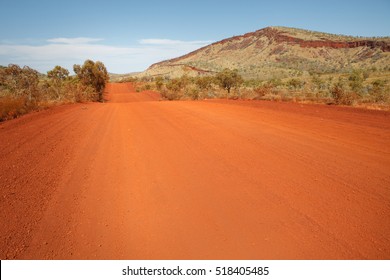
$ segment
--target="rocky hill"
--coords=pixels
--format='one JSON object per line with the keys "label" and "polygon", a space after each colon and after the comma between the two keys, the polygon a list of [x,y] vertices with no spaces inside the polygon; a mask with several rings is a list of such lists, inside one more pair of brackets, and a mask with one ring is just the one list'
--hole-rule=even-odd
{"label": "rocky hill", "polygon": [[139,76],[161,76],[176,77],[185,74],[191,76],[212,74],[225,68],[236,69],[246,78],[258,78],[262,79],[281,78],[311,72],[323,73],[330,72],[342,72],[357,68],[362,69],[370,69],[375,68],[379,70],[383,69],[390,70],[390,37],[370,38],[356,37],[324,33],[285,27],[268,27],[257,31],[219,41],[209,45],[183,56],[153,64]]}

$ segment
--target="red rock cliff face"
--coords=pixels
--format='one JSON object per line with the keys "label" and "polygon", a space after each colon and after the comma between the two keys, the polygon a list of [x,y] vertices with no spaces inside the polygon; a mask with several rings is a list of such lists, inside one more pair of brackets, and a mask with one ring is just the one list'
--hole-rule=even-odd
{"label": "red rock cliff face", "polygon": [[274,40],[278,43],[286,42],[290,44],[296,44],[304,48],[318,48],[322,47],[329,48],[334,48],[338,49],[343,48],[353,48],[360,47],[379,48],[384,52],[390,52],[390,45],[388,42],[376,40],[366,40],[344,41],[320,40],[305,40],[286,35],[282,32],[272,28],[265,28],[252,34],[267,36],[269,39]]}

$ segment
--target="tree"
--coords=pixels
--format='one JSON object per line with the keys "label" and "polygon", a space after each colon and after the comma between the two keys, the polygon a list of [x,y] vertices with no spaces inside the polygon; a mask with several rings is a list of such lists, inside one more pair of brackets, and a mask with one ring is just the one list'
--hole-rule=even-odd
{"label": "tree", "polygon": [[74,65],[73,69],[77,75],[82,84],[90,86],[95,90],[98,95],[98,101],[103,102],[103,94],[106,83],[109,79],[108,73],[103,63],[99,61],[95,62],[91,60],[86,60],[82,66],[78,65]]}
{"label": "tree", "polygon": [[182,86],[181,82],[179,78],[176,78],[171,80],[166,84],[166,88],[171,91],[175,92],[179,92],[182,88]]}
{"label": "tree", "polygon": [[47,76],[50,80],[49,87],[52,91],[54,93],[54,97],[59,100],[63,97],[64,97],[63,88],[64,83],[63,82],[69,78],[69,72],[68,70],[57,65],[51,70],[47,72]]}
{"label": "tree", "polygon": [[203,76],[205,77],[198,77],[195,82],[197,86],[200,90],[209,90],[212,86],[213,81],[213,77],[207,76]]}
{"label": "tree", "polygon": [[157,90],[161,90],[164,83],[163,77],[159,76],[157,78],[156,76],[155,83]]}
{"label": "tree", "polygon": [[63,81],[67,79],[69,75],[69,71],[67,69],[63,68],[62,67],[57,65],[57,66],[54,67],[53,70],[48,71],[47,74],[48,78],[52,79],[53,80],[59,81]]}
{"label": "tree", "polygon": [[230,92],[231,88],[240,86],[243,82],[243,78],[242,77],[238,72],[238,70],[232,70],[225,68],[224,70],[216,75],[216,80],[222,88],[224,88],[230,95]]}
{"label": "tree", "polygon": [[20,66],[14,64],[10,64],[3,70],[3,74],[2,83],[10,92],[12,95],[16,96],[20,95],[18,93],[20,86],[20,77],[22,76],[22,72],[23,72]]}
{"label": "tree", "polygon": [[27,97],[29,101],[38,101],[38,90],[39,76],[37,71],[27,66],[25,66],[22,68],[14,64],[10,64],[7,68],[3,69],[3,77],[1,80],[1,82],[14,97]]}

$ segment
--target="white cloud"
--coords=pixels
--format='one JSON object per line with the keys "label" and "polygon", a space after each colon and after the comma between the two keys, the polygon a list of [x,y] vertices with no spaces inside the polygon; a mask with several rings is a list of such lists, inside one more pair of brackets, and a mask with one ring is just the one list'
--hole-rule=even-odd
{"label": "white cloud", "polygon": [[140,44],[153,45],[192,45],[196,46],[197,45],[202,45],[209,44],[212,42],[210,41],[183,41],[179,40],[163,39],[142,39],[138,41]]}
{"label": "white cloud", "polygon": [[27,65],[43,73],[51,69],[57,64],[72,70],[74,64],[81,64],[87,59],[98,60],[103,62],[106,66],[109,72],[116,73],[126,73],[136,71],[143,71],[152,64],[164,60],[180,56],[204,46],[211,42],[205,41],[184,41],[165,39],[141,39],[136,45],[128,47],[114,46],[98,43],[103,39],[81,37],[77,38],[56,38],[47,40],[49,43],[42,45],[10,44],[0,43],[0,65],[6,65],[10,63],[18,64],[22,66]]}
{"label": "white cloud", "polygon": [[48,39],[47,42],[51,43],[55,43],[72,44],[84,44],[101,41],[104,39],[98,38],[79,37],[75,37],[77,38],[56,38]]}

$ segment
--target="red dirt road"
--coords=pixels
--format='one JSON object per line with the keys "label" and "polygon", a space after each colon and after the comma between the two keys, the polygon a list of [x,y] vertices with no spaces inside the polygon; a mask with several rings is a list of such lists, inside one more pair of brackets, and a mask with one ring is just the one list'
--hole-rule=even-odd
{"label": "red dirt road", "polygon": [[390,113],[336,107],[284,103],[241,101],[198,101],[158,102],[158,95],[152,92],[136,93],[130,84],[110,84],[108,88],[110,101],[103,104],[82,104],[62,106],[0,124],[0,259],[19,259],[390,259]]}

